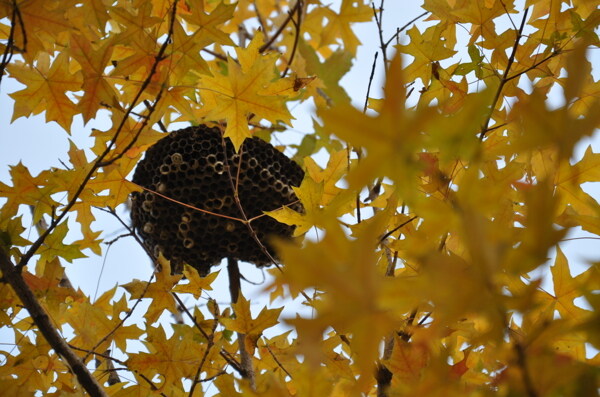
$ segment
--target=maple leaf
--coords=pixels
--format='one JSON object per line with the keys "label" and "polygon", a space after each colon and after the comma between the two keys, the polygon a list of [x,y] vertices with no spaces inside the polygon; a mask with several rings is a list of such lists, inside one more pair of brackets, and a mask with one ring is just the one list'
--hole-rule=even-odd
{"label": "maple leaf", "polygon": [[179,382],[183,379],[188,378],[193,379],[198,367],[202,361],[206,345],[197,343],[190,338],[182,338],[174,333],[168,340],[161,325],[157,327],[148,327],[146,340],[143,342],[149,351],[148,353],[142,352],[135,354],[130,354],[127,362],[127,366],[140,372],[148,378],[152,379],[155,375],[160,375],[163,387]]}
{"label": "maple leaf", "polygon": [[73,243],[67,244],[63,243],[68,231],[68,227],[66,221],[57,226],[51,234],[49,234],[45,241],[43,246],[39,251],[42,261],[50,261],[58,256],[70,262],[74,259],[88,257],[81,252],[81,248],[77,245]]}
{"label": "maple leaf", "polygon": [[73,116],[79,112],[75,104],[65,95],[69,91],[80,91],[82,82],[80,72],[70,73],[67,53],[61,53],[51,63],[49,54],[40,55],[34,67],[21,62],[9,65],[8,69],[11,75],[26,86],[25,89],[9,94],[15,101],[12,121],[21,117],[26,117],[46,111],[46,121],[56,121],[65,131],[70,132]]}
{"label": "maple leaf", "polygon": [[146,312],[145,317],[149,324],[153,324],[159,317],[165,309],[174,314],[178,314],[176,302],[171,293],[173,288],[179,281],[183,275],[171,275],[171,268],[169,262],[160,257],[159,261],[161,264],[161,271],[156,273],[156,280],[149,284],[145,281],[137,280],[122,285],[131,295],[131,299],[148,298],[153,300],[149,310]]}
{"label": "maple leaf", "polygon": [[205,6],[204,1],[195,0],[190,2],[191,14],[182,16],[188,23],[198,28],[193,35],[202,43],[202,47],[214,43],[233,46],[234,44],[229,35],[225,34],[219,27],[233,17],[233,13],[236,8],[236,4],[227,4],[220,2],[213,11],[208,14],[205,11]]}
{"label": "maple leaf", "polygon": [[583,294],[584,281],[593,273],[593,266],[585,272],[574,278],[571,275],[568,261],[561,249],[557,246],[556,258],[554,264],[551,268],[552,279],[554,286],[554,294],[547,293],[553,308],[564,318],[573,319],[581,318],[587,311],[580,307],[576,306],[574,300]]}
{"label": "maple leaf", "polygon": [[350,102],[350,98],[344,89],[339,84],[340,80],[350,69],[352,65],[352,57],[349,52],[337,51],[332,54],[325,60],[321,61],[316,51],[302,39],[299,45],[300,53],[306,62],[306,73],[317,77],[318,83],[311,84],[308,88],[309,93],[315,98],[319,100],[324,97],[318,91],[321,87],[328,97],[335,103],[346,103]]}
{"label": "maple leaf", "polygon": [[293,187],[295,194],[303,205],[303,212],[297,212],[288,207],[285,207],[265,213],[283,223],[296,226],[293,236],[299,236],[305,233],[313,226],[319,227],[326,224],[333,217],[337,217],[352,211],[356,196],[352,191],[339,188],[335,185],[346,172],[348,167],[347,151],[338,151],[331,154],[326,168],[322,170],[309,156],[305,160],[308,176],[303,179],[300,187]]}
{"label": "maple leaf", "polygon": [[190,293],[197,299],[199,298],[203,290],[212,290],[211,285],[219,274],[219,272],[213,272],[204,277],[200,277],[197,270],[189,265],[185,263],[183,273],[189,283],[185,284],[180,284],[176,286],[173,290],[173,292],[186,293]]}
{"label": "maple leaf", "polygon": [[[119,161],[103,168],[103,172],[100,172],[85,186],[97,194],[92,198],[90,197],[89,204],[103,207],[107,206],[114,208],[128,199],[130,194],[134,191],[139,191],[140,189],[136,184],[128,180],[127,176],[135,166],[137,162],[137,158],[131,158],[127,156],[123,156]],[[100,195],[106,190],[109,190],[107,195]]]}
{"label": "maple leaf", "polygon": [[453,10],[452,14],[459,17],[460,22],[471,24],[471,29],[469,33],[470,37],[469,45],[473,44],[474,41],[481,36],[485,38],[497,36],[494,19],[508,13],[517,13],[512,6],[512,2],[504,3],[494,1],[489,4],[481,2],[466,2],[464,7]]}
{"label": "maple leaf", "polygon": [[414,59],[406,68],[404,72],[408,81],[419,79],[426,85],[431,81],[432,73],[432,69],[431,65],[435,62],[443,60],[448,58],[455,54],[455,50],[446,47],[446,43],[439,38],[439,26],[428,27],[422,35],[419,29],[415,26],[408,30],[408,34],[410,38],[409,44],[396,46],[399,53],[412,56]]}
{"label": "maple leaf", "polygon": [[20,205],[29,205],[34,208],[33,221],[38,222],[41,218],[43,214],[48,214],[52,213],[54,208],[58,208],[59,204],[51,198],[51,194],[55,192],[52,186],[46,186],[46,176],[49,173],[43,173],[34,178],[30,173],[28,169],[20,162],[15,166],[11,166],[10,173],[13,183],[12,187],[0,182],[0,197],[6,197],[7,199],[2,208],[2,217],[6,219],[17,214]]}
{"label": "maple leaf", "polygon": [[259,54],[259,48],[263,42],[263,35],[258,33],[246,49],[235,48],[240,64],[229,58],[227,63],[228,75],[223,77],[217,70],[212,69],[213,76],[203,76],[200,80],[201,95],[206,111],[205,118],[211,120],[225,119],[226,123],[225,136],[229,137],[237,150],[246,138],[251,136],[248,124],[248,117],[252,114],[259,119],[265,119],[275,123],[282,121],[290,124],[291,115],[285,105],[285,97],[280,95],[281,89],[271,93],[272,80],[277,78],[275,63],[278,55],[272,54]]}
{"label": "maple leaf", "polygon": [[235,318],[230,318],[222,317],[219,320],[228,330],[238,332],[246,336],[246,343],[252,352],[256,346],[258,339],[262,334],[264,330],[278,324],[278,319],[283,308],[269,309],[263,308],[256,318],[252,318],[250,310],[250,302],[244,298],[242,294],[240,294],[237,302],[232,305],[235,313]]}
{"label": "maple leaf", "polygon": [[101,47],[96,49],[92,45],[87,39],[80,35],[72,35],[69,50],[71,56],[79,63],[83,77],[83,82],[82,89],[84,93],[77,105],[80,110],[85,123],[96,116],[96,114],[102,105],[120,109],[114,88],[107,82],[104,72],[110,61],[114,45],[113,40],[108,40],[103,43]]}
{"label": "maple leaf", "polygon": [[[386,217],[379,217],[376,221],[359,231],[352,240],[333,222],[325,229],[329,232],[318,242],[307,242],[303,248],[284,242],[278,243],[278,253],[286,264],[286,272],[276,277],[295,291],[313,287],[325,292],[320,299],[310,303],[316,310],[317,316],[311,319],[285,320],[295,325],[300,338],[310,345],[315,338],[320,339],[324,330],[332,325],[339,333],[350,333],[352,337],[351,349],[355,354],[358,369],[364,374],[370,374],[372,370],[372,361],[378,353],[378,345],[374,341],[387,334],[393,327],[397,326],[395,318],[402,310],[409,310],[414,293],[408,292],[411,288],[408,283],[389,278],[378,272],[375,265],[376,257],[373,246]],[[305,354],[314,354],[308,345]]]}
{"label": "maple leaf", "polygon": [[317,183],[311,178],[304,178],[300,187],[293,187],[295,193],[303,205],[303,212],[298,212],[286,207],[281,208],[274,211],[268,211],[264,213],[283,223],[290,225],[295,225],[294,236],[299,236],[305,233],[313,226],[321,226],[323,219],[323,212],[321,207],[321,203],[323,196],[323,183]]}
{"label": "maple leaf", "polygon": [[307,172],[314,181],[318,183],[324,182],[323,191],[323,197],[321,201],[323,205],[328,205],[343,189],[336,187],[336,184],[347,171],[349,167],[348,160],[348,155],[347,151],[338,151],[330,154],[330,157],[326,168],[322,170],[311,157],[305,158],[305,164]]}
{"label": "maple leaf", "polygon": [[[53,48],[53,43],[59,39],[60,35],[73,29],[73,24],[65,16],[65,11],[72,7],[68,1],[61,5],[54,1],[36,0],[21,0],[15,3],[19,10],[19,20],[26,29],[15,29],[14,33],[15,43],[18,48],[22,49],[22,55],[30,65],[41,53]],[[2,2],[0,5],[0,18],[12,16],[13,8],[13,3]]]}
{"label": "maple leaf", "polygon": [[419,381],[422,373],[428,361],[429,355],[427,350],[424,346],[416,344],[409,344],[398,337],[395,338],[395,343],[391,358],[385,363],[396,379],[402,382],[415,382]]}
{"label": "maple leaf", "polygon": [[[86,299],[72,302],[66,314],[65,320],[73,327],[76,336],[69,343],[83,349],[88,349],[95,348],[99,351],[104,351],[109,347],[111,342],[115,342],[116,346],[124,352],[126,349],[126,339],[137,340],[144,332],[135,325],[129,325],[125,326],[121,324],[120,314],[128,310],[126,300],[124,296],[112,306],[109,302],[114,296],[117,286],[101,295],[93,304]],[[96,345],[104,339],[101,345]],[[111,318],[108,317],[112,314]]]}
{"label": "maple leaf", "polygon": [[358,22],[366,22],[371,20],[373,13],[372,8],[361,1],[351,0],[343,0],[338,13],[327,7],[318,7],[306,17],[306,24],[320,27],[318,31],[320,39],[319,47],[324,47],[333,44],[338,44],[338,38],[350,53],[354,55],[358,46],[361,44],[355,34],[351,25]]}

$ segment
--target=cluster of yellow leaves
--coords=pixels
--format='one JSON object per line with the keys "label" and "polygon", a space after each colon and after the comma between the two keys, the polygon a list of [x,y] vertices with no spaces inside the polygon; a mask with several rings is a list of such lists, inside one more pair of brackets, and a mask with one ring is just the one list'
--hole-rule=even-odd
{"label": "cluster of yellow leaves", "polygon": [[[2,71],[25,87],[9,94],[14,101],[13,120],[45,112],[46,122],[56,122],[70,134],[75,117],[87,122],[108,111],[112,125],[105,131],[92,130],[93,145],[83,148],[69,142],[69,166],[47,169],[34,176],[22,163],[10,167],[11,185],[0,181],[0,252],[18,262],[32,245],[22,224],[22,206],[31,206],[34,224],[73,211],[83,238],[71,242],[66,218],[53,228],[35,252],[36,265],[23,268],[22,276],[54,324],[86,364],[99,360],[94,374],[114,396],[159,394],[173,396],[203,395],[203,385],[215,386],[219,395],[303,396],[391,395],[591,395],[597,391],[598,355],[591,356],[586,344],[599,350],[599,263],[589,263],[577,277],[559,244],[571,227],[600,235],[600,205],[581,185],[600,181],[600,155],[588,148],[580,161],[571,161],[576,145],[600,126],[599,82],[593,80],[586,51],[596,43],[600,12],[589,2],[526,1],[527,13],[511,0],[424,0],[429,27],[409,27],[394,59],[386,67],[385,98],[369,100],[374,112],[367,115],[353,107],[339,81],[352,65],[359,43],[352,24],[373,20],[374,10],[366,0],[342,0],[336,9],[320,1],[143,1],[26,0],[0,3],[2,51],[19,53]],[[264,331],[282,323],[281,308],[256,307],[244,297],[223,311],[215,301],[203,299],[218,273],[202,277],[188,265],[181,275],[172,275],[165,260],[151,281],[133,280],[93,298],[65,283],[61,260],[76,261],[86,248],[100,255],[101,233],[92,229],[95,208],[116,208],[138,187],[126,179],[145,150],[163,136],[153,126],[182,122],[218,124],[238,148],[246,137],[291,123],[290,101],[313,100],[321,123],[297,145],[296,158],[307,173],[301,185],[294,189],[304,212],[283,208],[267,215],[296,227],[296,237],[316,229],[316,239],[302,243],[278,242],[283,271],[274,270],[271,299],[303,296],[313,315],[284,319],[296,331],[267,336]],[[35,327],[12,289],[4,282],[0,286],[0,326],[12,333],[17,349],[3,352],[0,387],[13,396],[39,392],[81,393],[81,386]],[[548,109],[549,91],[558,84],[564,91],[564,105]],[[240,347],[251,355],[254,379],[242,370]],[[131,372],[134,380],[109,380],[115,365]],[[551,252],[557,252],[547,275],[551,288],[538,276]],[[324,147],[329,161],[322,169],[312,156]],[[184,320],[165,326],[166,312]],[[467,30],[468,42],[460,42],[456,31]],[[141,340],[144,349],[131,346]]]}

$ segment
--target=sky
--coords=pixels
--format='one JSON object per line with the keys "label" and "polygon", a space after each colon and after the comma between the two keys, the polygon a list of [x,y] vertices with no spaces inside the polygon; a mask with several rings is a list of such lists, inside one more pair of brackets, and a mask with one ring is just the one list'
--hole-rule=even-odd
{"label": "sky", "polygon": [[[10,184],[8,166],[23,162],[34,175],[52,166],[61,167],[59,159],[66,162],[70,139],[80,147],[90,147],[93,141],[88,137],[94,127],[105,131],[109,126],[108,112],[84,125],[78,117],[74,122],[71,137],[54,122],[46,124],[43,115],[18,119],[11,123],[13,103],[7,94],[20,89],[19,84],[4,77],[0,92],[0,181]],[[88,252],[89,258],[77,260],[72,264],[65,263],[67,274],[72,283],[91,296],[96,296],[120,284],[128,283],[134,279],[149,280],[153,271],[151,263],[142,250],[131,237],[123,237],[109,246],[104,246],[101,257]],[[356,62],[351,71],[341,82],[357,107],[362,108],[364,102],[374,54],[379,46],[377,28],[374,23],[356,24],[354,30],[363,44],[358,50]],[[390,37],[396,29],[421,14],[420,1],[389,1],[385,3],[383,25],[385,38]],[[597,240],[582,239],[561,243],[561,248],[576,266],[575,274],[585,270],[588,260],[600,260]],[[258,312],[268,301],[264,281],[265,274],[248,264],[241,264],[241,270],[245,277],[258,285],[245,282],[242,286],[245,296],[256,300],[254,307]],[[280,137],[296,142],[303,134],[312,130],[312,104],[306,103],[291,109],[296,118],[289,132]],[[111,216],[97,210],[93,230],[103,230],[102,236],[106,242],[115,239],[127,231]],[[215,290],[204,296],[213,298],[224,305],[229,303],[228,283],[224,269],[214,285]],[[371,97],[381,97],[384,78],[383,67],[380,56],[371,91]],[[600,138],[597,133],[595,138],[579,144],[578,150],[581,154],[590,143],[596,152],[600,152]],[[600,183],[586,184],[584,189],[600,200]],[[303,310],[300,305],[286,305],[283,317],[294,317],[297,311]],[[594,58],[594,73],[597,80],[599,75],[600,61],[597,54],[591,54]],[[129,215],[122,205],[118,212],[125,221],[129,221]],[[570,233],[570,237],[584,237],[587,233],[575,230]],[[551,95],[559,102],[560,92],[555,92]],[[546,279],[543,286],[551,289],[550,280]],[[29,237],[36,238],[35,231],[31,228]],[[78,237],[76,233],[72,233],[70,238],[75,241]],[[73,230],[79,229],[76,224],[69,222]],[[318,161],[322,164],[326,162],[326,157],[321,157]],[[281,306],[282,302],[275,301],[272,307]],[[5,334],[0,329],[0,344]],[[25,210],[24,218],[31,218]]]}

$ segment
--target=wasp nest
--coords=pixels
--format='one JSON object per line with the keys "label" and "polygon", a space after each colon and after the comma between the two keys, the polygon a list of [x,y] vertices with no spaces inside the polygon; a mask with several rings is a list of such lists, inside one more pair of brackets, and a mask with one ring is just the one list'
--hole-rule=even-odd
{"label": "wasp nest", "polygon": [[[220,130],[199,125],[172,132],[151,147],[137,166],[132,180],[137,184],[161,195],[146,191],[132,193],[132,219],[134,228],[150,251],[156,258],[160,252],[171,261],[173,272],[180,272],[183,262],[192,265],[202,274],[208,273],[210,267],[227,257],[249,262],[261,267],[270,263],[268,257],[252,235],[247,225],[232,218],[244,219],[233,193],[237,189],[240,203],[246,218],[250,219],[286,205],[298,211],[302,210],[291,186],[300,186],[304,173],[298,165],[268,143],[258,138],[246,139],[239,152],[235,153],[233,146],[228,138],[223,141]],[[269,243],[269,236],[291,237],[294,227],[283,224],[268,216],[263,216],[254,220],[250,224],[257,237],[270,254],[275,255]]]}

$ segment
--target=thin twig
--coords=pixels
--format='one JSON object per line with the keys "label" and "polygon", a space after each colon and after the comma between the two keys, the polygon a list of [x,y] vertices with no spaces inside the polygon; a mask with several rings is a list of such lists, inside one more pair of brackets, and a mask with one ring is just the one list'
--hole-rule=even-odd
{"label": "thin twig", "polygon": [[393,40],[399,36],[402,31],[403,31],[418,20],[423,17],[429,13],[430,12],[426,11],[414,18],[410,21],[401,27],[397,29],[395,34],[390,37],[385,43],[385,47],[387,47]]}
{"label": "thin twig", "polygon": [[520,341],[515,340],[513,344],[517,357],[517,364],[521,372],[526,392],[528,397],[538,397],[539,394],[536,391],[532,381],[530,372],[527,367],[527,357],[525,353],[525,348]]}
{"label": "thin twig", "polygon": [[373,63],[369,80],[366,94],[365,101],[363,108],[363,113],[366,113],[368,106],[370,92],[373,80],[377,62],[378,56],[378,52],[375,52],[374,57]]}
{"label": "thin twig", "polygon": [[228,59],[226,55],[220,54],[207,48],[203,48],[201,51],[205,52],[215,57],[216,58],[221,60],[227,62]]}
{"label": "thin twig", "polygon": [[285,77],[294,59],[296,53],[299,40],[301,34],[302,12],[302,0],[297,0],[297,4],[300,4],[300,7],[294,7],[297,11],[297,21],[292,20],[293,23],[296,29],[296,33],[295,35],[294,42],[290,57],[287,63],[287,65],[281,76],[281,78]]}
{"label": "thin twig", "polygon": [[268,40],[268,35],[267,37],[268,32],[267,31],[267,27],[260,13],[256,0],[252,0],[254,1],[252,2],[258,21],[264,34],[266,39]]}
{"label": "thin twig", "polygon": [[479,139],[481,142],[484,138],[488,129],[489,123],[492,117],[504,86],[508,81],[508,76],[512,65],[515,59],[516,54],[526,21],[529,10],[529,8],[526,8],[518,31],[515,40],[512,50],[502,77],[491,104],[489,112],[482,126],[481,131],[479,135]]}
{"label": "thin twig", "polygon": [[271,38],[264,45],[259,48],[259,53],[266,51],[275,41],[281,34],[292,18],[292,16],[301,5],[301,0],[297,0],[295,6],[288,12],[288,16],[279,28]]}
{"label": "thin twig", "polygon": [[506,78],[506,82],[508,82],[514,79],[519,77],[524,74],[536,68],[542,64],[546,62],[560,54],[560,51],[556,51],[551,54],[543,59],[539,61],[538,61],[529,67],[522,71],[510,76]]}
{"label": "thin twig", "polygon": [[271,355],[274,360],[277,364],[286,374],[290,379],[293,379],[293,376],[290,374],[279,360],[271,349],[268,343],[265,342],[264,344],[268,351]]}
{"label": "thin twig", "polygon": [[15,29],[16,21],[15,22],[16,16],[16,10],[18,9],[18,5],[16,4],[16,0],[13,0],[13,10],[11,20],[11,24],[8,39],[4,52],[2,56],[2,60],[0,63],[0,85],[4,74],[6,66],[10,63],[13,55],[13,46]]}
{"label": "thin twig", "polygon": [[[155,102],[155,104],[151,104],[150,101],[146,100],[142,101],[150,112],[150,115],[144,117],[149,117],[154,111],[155,106],[158,101],[158,98]],[[166,127],[163,123],[162,120],[159,119],[157,122],[158,125],[161,130],[162,131],[166,133],[168,132],[167,128]]]}
{"label": "thin twig", "polygon": [[406,225],[410,223],[414,220],[418,218],[417,216],[413,216],[413,217],[404,222],[393,229],[384,234],[380,239],[380,243],[382,242],[390,236],[395,232]]}
{"label": "thin twig", "polygon": [[377,11],[373,2],[371,3],[374,17],[377,26],[380,43],[380,48],[383,56],[384,68],[387,74],[388,67],[387,50],[387,45],[384,41],[383,36],[383,28],[382,24],[383,14],[383,10],[384,0],[381,0],[379,11],[379,16]]}

